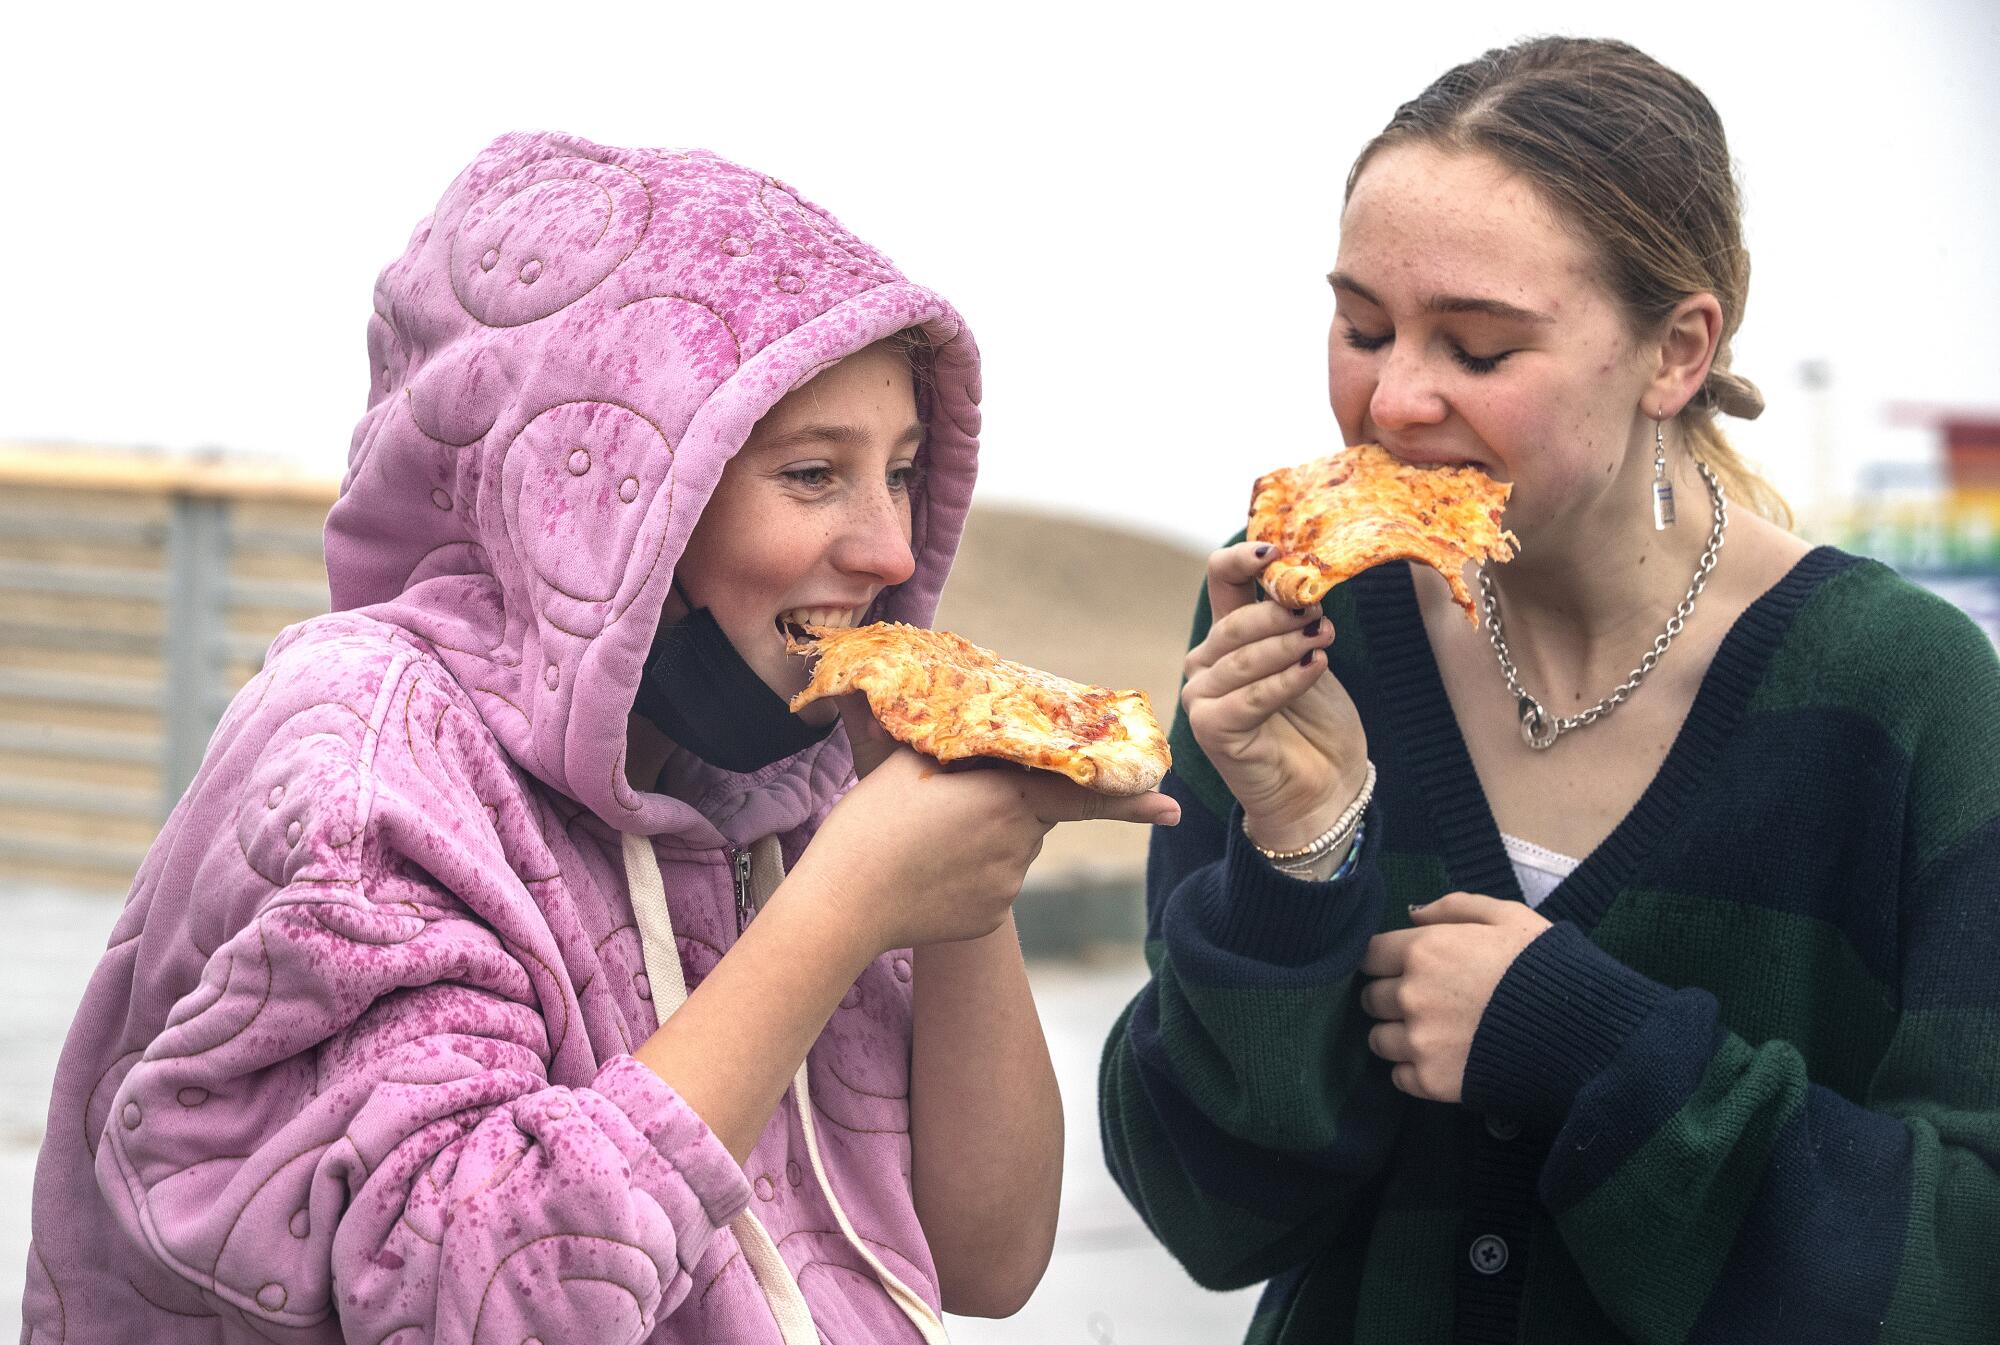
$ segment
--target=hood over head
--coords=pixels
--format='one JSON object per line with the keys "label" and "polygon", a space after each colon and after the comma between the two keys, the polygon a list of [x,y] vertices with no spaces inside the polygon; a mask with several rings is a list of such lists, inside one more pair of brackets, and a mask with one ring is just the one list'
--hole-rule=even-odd
{"label": "hood over head", "polygon": [[615,149],[561,134],[520,133],[498,138],[460,175],[377,283],[370,327],[371,402],[354,435],[341,494],[326,523],[326,557],[334,608],[364,608],[430,642],[510,756],[529,772],[622,832],[712,835],[711,824],[733,841],[804,821],[851,772],[843,734],[753,775],[688,780],[698,804],[629,788],[625,777],[627,719],[680,555],[725,466],[774,403],[827,367],[906,327],[924,326],[936,353],[913,523],[914,576],[877,599],[877,617],[928,625],[958,542],[976,473],[978,352],[956,311],[787,185],[703,151]]}

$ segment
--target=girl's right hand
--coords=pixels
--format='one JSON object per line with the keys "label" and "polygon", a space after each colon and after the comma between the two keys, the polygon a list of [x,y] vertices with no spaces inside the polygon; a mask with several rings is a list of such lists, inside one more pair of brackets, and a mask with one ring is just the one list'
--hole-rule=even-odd
{"label": "girl's right hand", "polygon": [[1304,847],[1331,826],[1359,793],[1366,775],[1367,743],[1357,711],[1337,679],[1329,675],[1325,651],[1335,638],[1330,622],[1316,605],[1298,612],[1258,598],[1257,581],[1270,553],[1269,546],[1248,541],[1214,551],[1209,558],[1207,583],[1212,619],[1208,634],[1185,658],[1182,703],[1192,734],[1245,812],[1245,828],[1256,844],[1275,851]]}
{"label": "girl's right hand", "polygon": [[828,815],[794,868],[794,877],[808,877],[808,889],[845,908],[847,924],[868,944],[871,956],[890,949],[975,938],[990,933],[1004,921],[1046,833],[1058,822],[1101,818],[1170,826],[1179,820],[1179,804],[1159,793],[1117,798],[1090,791],[1057,774],[986,763],[946,766],[897,744]]}

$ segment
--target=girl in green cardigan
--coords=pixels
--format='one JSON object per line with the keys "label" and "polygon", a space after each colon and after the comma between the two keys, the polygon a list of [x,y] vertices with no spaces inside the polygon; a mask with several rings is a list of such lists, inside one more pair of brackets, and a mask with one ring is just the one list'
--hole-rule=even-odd
{"label": "girl in green cardigan", "polygon": [[1521,554],[1484,574],[1484,623],[1469,624],[1438,575],[1399,563],[1364,573],[1304,611],[1257,600],[1265,548],[1241,541],[1212,555],[1173,738],[1182,826],[1157,832],[1148,876],[1150,981],[1115,1027],[1102,1066],[1104,1144],[1113,1173],[1156,1233],[1204,1285],[1269,1283],[1250,1331],[1253,1342],[2000,1341],[2000,802],[2000,666],[1970,621],[1877,565],[1798,540],[1782,503],[1730,450],[1715,415],[1755,416],[1762,397],[1728,366],[1749,274],[1723,130],[1708,100],[1684,78],[1621,43],[1547,38],[1495,52],[1444,74],[1365,148],[1347,180],[1328,354],[1330,401],[1347,443],[1378,442],[1406,463],[1474,466],[1514,486],[1506,517]]}

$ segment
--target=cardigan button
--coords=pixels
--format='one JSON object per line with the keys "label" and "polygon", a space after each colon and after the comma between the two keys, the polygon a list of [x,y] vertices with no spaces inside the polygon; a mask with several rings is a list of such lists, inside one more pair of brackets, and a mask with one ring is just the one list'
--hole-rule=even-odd
{"label": "cardigan button", "polygon": [[1520,1137],[1522,1127],[1518,1121],[1488,1114],[1484,1122],[1485,1131],[1494,1139],[1505,1143]]}
{"label": "cardigan button", "polygon": [[1495,1235],[1488,1234],[1477,1238],[1471,1245],[1469,1256],[1472,1267],[1482,1275],[1496,1275],[1504,1269],[1509,1259],[1509,1250],[1505,1240]]}

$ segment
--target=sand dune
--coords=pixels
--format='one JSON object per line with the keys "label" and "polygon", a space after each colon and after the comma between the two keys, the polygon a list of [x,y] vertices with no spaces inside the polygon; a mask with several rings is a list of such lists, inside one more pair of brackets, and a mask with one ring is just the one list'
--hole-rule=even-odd
{"label": "sand dune", "polygon": [[[1164,727],[1176,709],[1182,656],[1206,556],[1172,541],[1093,521],[1059,518],[1019,506],[975,505],[936,623],[1015,660],[1072,678],[1119,689],[1146,690]],[[1029,887],[1073,888],[1138,882],[1144,870],[1145,828],[1096,821],[1065,825],[1052,832],[1029,877]]]}

